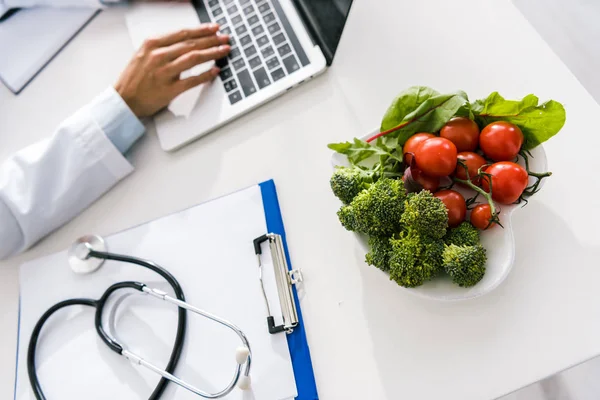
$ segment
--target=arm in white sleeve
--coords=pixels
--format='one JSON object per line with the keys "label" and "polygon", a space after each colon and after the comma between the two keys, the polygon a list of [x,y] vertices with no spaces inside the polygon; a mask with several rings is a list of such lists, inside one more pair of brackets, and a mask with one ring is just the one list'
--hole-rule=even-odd
{"label": "arm in white sleeve", "polygon": [[26,8],[39,6],[48,7],[78,7],[101,8],[115,4],[127,3],[127,0],[0,0],[0,15],[3,15],[3,9],[7,10],[13,8]]}
{"label": "arm in white sleeve", "polygon": [[119,149],[125,152],[145,130],[114,89],[110,88],[61,124],[52,137],[21,150],[7,159],[0,167],[0,260],[24,250],[77,215],[133,170]]}

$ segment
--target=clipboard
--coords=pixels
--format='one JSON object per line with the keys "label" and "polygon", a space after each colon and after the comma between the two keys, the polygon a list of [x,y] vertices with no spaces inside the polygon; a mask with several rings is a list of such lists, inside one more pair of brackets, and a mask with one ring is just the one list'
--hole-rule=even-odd
{"label": "clipboard", "polygon": [[[279,236],[287,268],[291,265],[274,181],[270,180],[254,186],[104,238],[110,251],[138,256],[157,262],[173,272],[184,288],[188,302],[218,315],[227,310],[227,302],[219,302],[214,297],[223,296],[229,299],[242,285],[253,293],[252,299],[243,299],[245,304],[253,304],[252,310],[237,310],[238,316],[222,315],[234,323],[246,324],[242,329],[253,334],[249,338],[255,356],[253,360],[253,393],[239,392],[230,398],[259,400],[277,398],[270,395],[287,382],[295,383],[294,394],[280,390],[280,399],[318,400],[318,395],[298,295],[294,285],[289,286],[298,319],[292,331],[270,334],[264,317],[265,309],[260,295],[259,270],[253,258],[254,238],[266,233]],[[82,393],[89,393],[86,398],[108,398],[108,394],[120,398],[147,398],[147,392],[133,389],[140,377],[132,374],[132,370],[139,373],[128,361],[117,355],[108,354],[92,333],[83,331],[93,327],[86,319],[84,310],[79,310],[79,315],[60,316],[58,322],[52,323],[38,347],[38,361],[43,357],[50,357],[49,362],[38,362],[38,374],[48,398],[81,398]],[[24,360],[32,327],[44,310],[58,301],[77,296],[93,297],[109,283],[131,278],[147,283],[151,276],[142,271],[117,264],[106,264],[90,275],[78,276],[68,269],[64,260],[66,251],[23,264],[20,271],[21,287],[15,399],[32,399]],[[232,266],[227,257],[240,257],[236,255],[223,255],[223,264],[210,262],[212,254],[205,254],[207,265],[216,270],[226,284],[199,290],[196,281],[202,271],[193,271],[197,264],[178,265],[179,261],[189,260],[186,254],[176,255],[177,245],[182,238],[187,239],[187,244],[209,240],[214,241],[204,245],[204,249],[229,237],[232,241],[221,248],[236,247],[230,253],[243,253],[244,263]],[[225,353],[225,361],[208,358],[199,350],[198,337],[207,339],[214,338],[207,329],[194,330],[193,319],[190,315],[186,345],[180,365],[185,378],[186,369],[194,370],[197,361],[209,370],[222,361],[227,368],[231,361]],[[86,356],[98,357],[84,367],[93,369],[95,377],[102,376],[106,378],[101,384],[87,380],[86,372],[70,366]],[[141,323],[146,323],[155,316],[159,321],[159,330],[170,324],[161,322],[164,315],[176,316],[173,310],[152,308],[151,315]],[[195,399],[175,385],[168,385],[164,399]],[[79,385],[82,389],[92,391],[65,395],[67,385]],[[74,346],[71,342],[61,343],[64,334],[72,331],[77,332]],[[292,381],[278,382],[279,370],[289,371]],[[133,337],[145,344],[145,331],[132,332]],[[164,251],[156,248],[156,237],[164,237]],[[231,230],[219,218],[224,215],[230,218]],[[206,216],[204,227],[197,223],[199,214]],[[270,285],[270,301],[278,298]],[[201,301],[196,296],[204,296],[204,300],[213,298],[213,304]],[[271,378],[268,368],[278,370]],[[205,343],[201,346],[214,347],[214,343]],[[252,228],[246,228],[239,221],[246,222]],[[256,235],[251,237],[246,234],[249,229]],[[248,318],[252,318],[252,326],[248,326]],[[93,390],[112,392],[100,394]],[[126,344],[129,332],[125,330]],[[236,205],[240,209],[230,211]],[[251,215],[245,212],[252,209]]]}

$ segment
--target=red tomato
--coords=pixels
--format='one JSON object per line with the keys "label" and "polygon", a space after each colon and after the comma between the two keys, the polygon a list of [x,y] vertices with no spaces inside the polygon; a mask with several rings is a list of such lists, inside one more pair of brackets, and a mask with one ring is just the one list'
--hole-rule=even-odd
{"label": "red tomato", "polygon": [[419,144],[428,139],[436,136],[430,133],[418,133],[411,136],[405,143],[403,147],[403,154],[409,152],[414,154]]}
{"label": "red tomato", "polygon": [[434,197],[438,198],[443,201],[447,209],[448,213],[448,223],[449,227],[455,227],[465,220],[466,214],[466,202],[463,196],[459,192],[452,190],[443,190],[434,194]]}
{"label": "red tomato", "polygon": [[[467,167],[469,176],[474,184],[479,185],[480,179],[477,175],[481,167],[486,164],[486,160],[478,154],[473,152],[461,152],[457,154],[457,159],[462,161]],[[457,164],[456,169],[454,174],[458,179],[467,180],[467,175],[465,169],[461,164]]]}
{"label": "red tomato", "polygon": [[471,211],[470,221],[473,226],[481,230],[488,229],[494,227],[497,223],[490,223],[491,217],[492,219],[491,213],[491,209],[489,204],[479,204]]}
{"label": "red tomato", "polygon": [[457,161],[457,152],[456,147],[452,142],[447,139],[439,137],[435,137],[424,141],[417,147],[415,154],[415,160],[417,165],[422,171],[428,175],[441,177],[450,175],[455,170]]}
{"label": "red tomato", "polygon": [[519,127],[510,123],[502,121],[498,121],[489,124],[483,129],[479,138],[479,146],[488,157],[495,161],[514,161],[520,150],[524,140],[523,134]]}
{"label": "red tomato", "polygon": [[460,117],[454,117],[440,130],[440,136],[453,142],[457,148],[457,151],[461,152],[466,151],[476,151],[479,141],[479,135],[480,131],[478,125],[473,121],[468,118]]}
{"label": "red tomato", "polygon": [[[511,204],[517,201],[527,186],[528,182],[528,172],[521,166],[513,162],[508,162],[504,161],[493,164],[486,168],[486,173],[491,175],[491,184],[492,198],[498,202],[504,204]],[[481,183],[483,189],[489,193],[489,177],[483,177]]]}
{"label": "red tomato", "polygon": [[428,190],[433,193],[437,190],[440,185],[440,177],[434,176],[430,176],[424,173],[420,169],[412,167],[411,170],[413,180],[423,187],[423,189]]}

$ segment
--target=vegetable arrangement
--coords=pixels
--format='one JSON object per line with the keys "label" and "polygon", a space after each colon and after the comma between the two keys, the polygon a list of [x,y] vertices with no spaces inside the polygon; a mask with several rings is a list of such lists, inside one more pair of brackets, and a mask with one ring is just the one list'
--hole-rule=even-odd
{"label": "vegetable arrangement", "polygon": [[[565,123],[566,115],[562,104],[552,100],[540,104],[537,96],[529,95],[520,100],[506,100],[496,92],[481,100],[470,102],[463,91],[443,95],[430,88],[418,86],[407,89],[395,99],[383,117],[379,133],[365,141],[355,138],[353,142],[329,144],[329,148],[346,156],[351,166],[337,167],[330,180],[331,189],[343,204],[337,214],[341,223],[347,230],[367,235],[370,249],[366,256],[367,263],[389,273],[391,279],[405,287],[417,287],[445,271],[459,287],[472,287],[485,275],[486,251],[480,243],[480,230],[501,226],[499,206],[525,201],[539,190],[540,181],[552,173],[529,171],[529,151],[557,134]],[[465,198],[453,185],[459,185],[470,194]]]}

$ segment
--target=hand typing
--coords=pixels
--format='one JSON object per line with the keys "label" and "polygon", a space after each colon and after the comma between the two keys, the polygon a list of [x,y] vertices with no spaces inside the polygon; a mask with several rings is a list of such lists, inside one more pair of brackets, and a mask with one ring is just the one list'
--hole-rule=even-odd
{"label": "hand typing", "polygon": [[196,76],[180,79],[181,73],[199,64],[212,60],[216,60],[226,56],[230,50],[228,35],[217,34],[218,24],[203,24],[196,28],[183,30],[163,36],[146,40],[129,63],[115,85],[115,88],[137,117],[143,117],[150,116],[165,107],[176,97],[184,91],[211,80],[217,76],[220,68],[214,67],[208,71]]}

